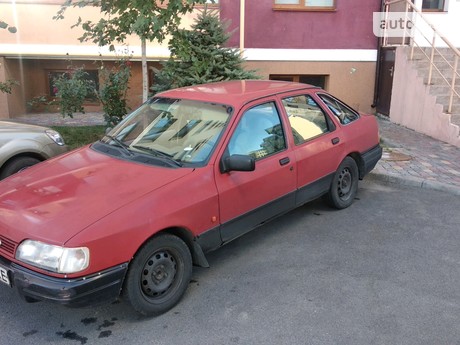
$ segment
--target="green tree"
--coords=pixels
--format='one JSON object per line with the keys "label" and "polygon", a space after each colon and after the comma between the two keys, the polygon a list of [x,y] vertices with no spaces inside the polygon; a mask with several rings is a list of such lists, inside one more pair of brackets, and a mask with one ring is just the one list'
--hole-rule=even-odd
{"label": "green tree", "polygon": [[68,7],[75,7],[96,6],[100,8],[101,17],[98,22],[84,21],[80,18],[74,26],[80,26],[84,29],[85,33],[80,37],[80,41],[90,41],[102,46],[109,46],[111,50],[114,50],[114,42],[124,43],[128,35],[135,34],[141,39],[142,61],[143,89],[143,100],[145,101],[148,96],[148,75],[146,55],[146,42],[156,40],[161,43],[165,38],[167,34],[177,30],[181,20],[181,16],[192,11],[193,7],[197,4],[206,2],[206,0],[147,0],[66,0],[54,18],[57,19],[62,19],[65,11]]}
{"label": "green tree", "polygon": [[169,43],[169,47],[171,54],[170,58],[163,65],[163,69],[157,73],[155,83],[151,90],[158,92],[173,88],[218,81],[229,80],[257,79],[256,71],[247,71],[242,66],[244,61],[237,49],[229,48],[225,46],[231,34],[227,30],[229,23],[220,20],[216,11],[204,9],[199,14],[190,30],[182,29],[175,32]]}

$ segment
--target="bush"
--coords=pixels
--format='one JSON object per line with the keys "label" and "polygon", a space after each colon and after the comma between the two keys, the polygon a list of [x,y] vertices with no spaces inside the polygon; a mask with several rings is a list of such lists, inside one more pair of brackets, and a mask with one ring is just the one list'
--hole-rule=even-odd
{"label": "bush", "polygon": [[59,107],[60,113],[65,116],[73,117],[73,113],[78,112],[85,113],[83,105],[86,98],[94,97],[94,93],[95,87],[92,81],[88,79],[88,73],[83,70],[83,66],[79,68],[71,68],[70,72],[66,72],[62,74],[56,79],[54,80],[53,87],[55,88],[56,100],[50,103],[56,103]]}
{"label": "bush", "polygon": [[108,127],[112,127],[119,123],[128,112],[129,109],[127,105],[126,95],[129,88],[129,81],[131,74],[131,62],[125,58],[116,63],[114,67],[109,70],[103,68],[103,64],[100,69],[101,73],[101,80],[102,80],[100,89],[97,93],[98,98],[103,105],[104,117]]}

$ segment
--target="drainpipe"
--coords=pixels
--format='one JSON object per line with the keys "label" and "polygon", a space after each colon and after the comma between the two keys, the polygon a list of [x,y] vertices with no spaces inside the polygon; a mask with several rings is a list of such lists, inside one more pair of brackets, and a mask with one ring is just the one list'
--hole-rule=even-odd
{"label": "drainpipe", "polygon": [[240,0],[240,54],[243,55],[244,48],[245,44],[244,40],[245,36],[245,0]]}
{"label": "drainpipe", "polygon": [[[376,109],[379,90],[379,85],[380,77],[379,79],[381,67],[381,38],[377,36],[377,57],[376,66],[375,77],[374,92],[373,103],[371,107]],[[382,13],[385,9],[385,0],[382,0],[381,7],[381,11]]]}

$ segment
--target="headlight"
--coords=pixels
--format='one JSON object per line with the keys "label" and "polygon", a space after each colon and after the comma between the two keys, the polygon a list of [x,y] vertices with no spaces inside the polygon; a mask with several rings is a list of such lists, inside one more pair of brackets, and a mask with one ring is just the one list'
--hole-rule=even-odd
{"label": "headlight", "polygon": [[87,268],[89,264],[89,249],[85,247],[75,248],[69,248],[46,244],[42,242],[30,240],[26,240],[20,244],[16,252],[16,259],[37,267],[54,272],[66,274],[75,273],[83,270]]}
{"label": "headlight", "polygon": [[45,131],[46,135],[51,139],[57,144],[60,146],[64,146],[65,144],[64,140],[60,134],[56,131],[49,129]]}

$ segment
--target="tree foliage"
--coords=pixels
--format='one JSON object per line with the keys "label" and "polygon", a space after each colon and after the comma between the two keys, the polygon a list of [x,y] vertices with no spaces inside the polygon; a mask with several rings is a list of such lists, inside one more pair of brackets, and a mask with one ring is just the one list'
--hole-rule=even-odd
{"label": "tree foliage", "polygon": [[91,80],[88,79],[88,73],[84,71],[83,67],[78,68],[72,68],[70,72],[63,73],[59,77],[55,79],[53,85],[56,97],[55,103],[59,106],[60,113],[65,116],[73,117],[74,112],[80,112],[85,113],[83,104],[86,99],[94,95],[94,86]]}
{"label": "tree foliage", "polygon": [[64,18],[64,13],[68,7],[77,7],[94,6],[100,8],[101,17],[98,22],[84,21],[80,17],[74,26],[81,26],[86,32],[80,37],[80,41],[91,41],[101,46],[111,46],[113,42],[124,42],[128,35],[134,34],[140,38],[149,41],[158,40],[159,42],[163,41],[167,34],[177,29],[178,25],[180,24],[181,16],[191,11],[196,3],[202,3],[206,1],[202,0],[172,0],[166,1],[162,0],[158,1],[132,0],[66,0],[54,18],[59,19]]}
{"label": "tree foliage", "polygon": [[102,75],[101,76],[101,87],[96,93],[98,98],[102,104],[104,112],[104,116],[107,126],[112,127],[119,123],[128,112],[129,109],[127,105],[127,92],[129,88],[129,81],[131,74],[131,62],[127,59],[122,59],[115,63],[115,66],[109,69],[101,68]]}
{"label": "tree foliage", "polygon": [[85,113],[84,104],[89,100],[95,101],[99,100],[102,105],[107,126],[112,127],[122,120],[124,116],[128,113],[127,98],[127,92],[129,88],[129,79],[131,75],[131,63],[128,58],[122,58],[116,61],[112,67],[108,68],[101,62],[99,70],[99,87],[89,78],[89,74],[85,72],[84,67],[76,67],[70,66],[69,71],[61,74],[53,82],[54,91],[56,98],[49,100],[43,96],[36,97],[27,104],[32,107],[41,105],[50,106],[58,106],[60,113],[64,116],[73,117],[73,114],[78,112]]}
{"label": "tree foliage", "polygon": [[17,32],[17,28],[12,26],[11,26],[7,23],[2,20],[0,20],[0,29],[5,29],[9,31],[11,33],[15,33]]}
{"label": "tree foliage", "polygon": [[80,37],[80,41],[90,41],[102,46],[109,46],[110,50],[114,50],[114,42],[124,43],[129,35],[136,35],[141,39],[142,49],[142,60],[144,99],[145,100],[147,96],[147,86],[148,74],[146,60],[146,42],[156,40],[161,43],[168,34],[177,30],[183,15],[192,11],[195,5],[200,3],[204,3],[206,0],[152,0],[148,1],[144,0],[66,0],[54,18],[55,19],[62,19],[67,8],[72,7],[79,7],[92,6],[99,7],[101,16],[98,22],[85,21],[80,17],[73,27],[81,26],[85,33]]}
{"label": "tree foliage", "polygon": [[170,57],[163,65],[163,69],[157,73],[155,83],[151,90],[158,92],[173,88],[218,81],[229,80],[254,79],[258,78],[254,71],[247,71],[242,66],[244,61],[237,50],[224,46],[232,34],[227,31],[229,23],[220,21],[216,11],[204,9],[199,14],[190,30],[182,29],[175,32],[169,43]]}
{"label": "tree foliage", "polygon": [[11,94],[12,92],[12,88],[20,83],[17,82],[17,81],[9,79],[4,82],[0,82],[0,92],[3,93]]}

